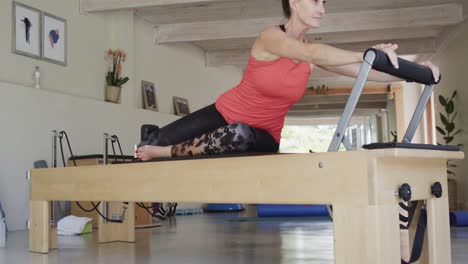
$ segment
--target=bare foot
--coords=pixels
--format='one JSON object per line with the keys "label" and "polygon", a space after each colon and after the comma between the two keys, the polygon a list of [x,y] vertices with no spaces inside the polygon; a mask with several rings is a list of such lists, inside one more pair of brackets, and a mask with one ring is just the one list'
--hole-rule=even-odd
{"label": "bare foot", "polygon": [[136,152],[136,156],[143,161],[145,161],[156,158],[171,157],[172,155],[171,151],[172,147],[173,146],[158,146],[144,145],[146,146],[139,147]]}

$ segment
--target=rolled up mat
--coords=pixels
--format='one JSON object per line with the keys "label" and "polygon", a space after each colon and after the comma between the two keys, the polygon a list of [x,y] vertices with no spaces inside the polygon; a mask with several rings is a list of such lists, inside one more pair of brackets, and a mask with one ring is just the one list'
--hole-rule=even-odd
{"label": "rolled up mat", "polygon": [[299,216],[328,216],[328,213],[326,205],[282,205],[260,204],[262,205],[257,205],[258,217],[278,217]]}
{"label": "rolled up mat", "polygon": [[460,227],[464,227],[468,226],[468,211],[454,211],[450,213],[450,225],[453,226]]}
{"label": "rolled up mat", "polygon": [[239,211],[243,210],[242,204],[208,204],[207,207],[206,211],[211,212],[218,212],[235,211]]}

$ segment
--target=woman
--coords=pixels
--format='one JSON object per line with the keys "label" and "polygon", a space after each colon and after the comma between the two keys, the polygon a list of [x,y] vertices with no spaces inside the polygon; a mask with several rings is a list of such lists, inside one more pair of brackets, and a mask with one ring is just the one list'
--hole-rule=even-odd
{"label": "woman", "polygon": [[[215,154],[238,151],[277,152],[285,116],[291,106],[303,96],[311,72],[316,66],[344,76],[356,77],[363,60],[363,52],[353,52],[335,48],[328,45],[311,43],[304,36],[311,29],[318,28],[325,13],[324,0],[282,0],[283,10],[287,20],[285,25],[269,27],[260,33],[251,49],[250,56],[244,75],[239,85],[222,94],[213,104],[176,121],[163,128],[154,130],[140,145],[136,152],[138,158],[145,160],[161,157],[171,157],[204,154]],[[394,67],[399,68],[396,52],[398,45],[389,43],[373,46],[387,54]],[[368,80],[384,82],[402,81],[392,76],[372,70],[369,75]],[[439,75],[439,69],[428,61],[424,65],[432,69],[435,80]]]}

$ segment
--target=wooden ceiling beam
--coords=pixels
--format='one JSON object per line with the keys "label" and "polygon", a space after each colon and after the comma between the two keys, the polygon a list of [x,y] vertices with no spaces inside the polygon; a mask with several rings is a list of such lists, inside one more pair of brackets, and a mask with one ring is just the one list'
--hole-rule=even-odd
{"label": "wooden ceiling beam", "polygon": [[[443,27],[419,27],[417,28],[400,28],[390,29],[374,30],[333,33],[316,33],[308,34],[307,36],[310,41],[314,43],[320,43],[333,45],[334,44],[353,43],[369,41],[385,41],[399,39],[424,38],[437,37],[443,31]],[[243,38],[239,39],[227,39],[215,40],[197,41],[192,43],[206,51],[208,51],[242,49],[250,49],[255,41],[255,38]]]}
{"label": "wooden ceiling beam", "polygon": [[[447,4],[431,6],[378,10],[358,11],[326,14],[322,22],[323,27],[312,30],[317,34],[340,32],[347,32],[371,30],[380,30],[394,28],[404,28],[434,26],[443,26],[456,24],[462,21],[463,17],[462,10],[462,4]],[[271,18],[262,18],[235,20],[226,20],[190,23],[168,24],[156,27],[155,32],[155,40],[160,43],[188,42],[219,39],[244,38],[255,37],[266,27],[280,23],[284,19],[281,17],[275,17]]]}
{"label": "wooden ceiling beam", "polygon": [[161,8],[166,7],[172,5],[185,5],[190,4],[200,6],[198,7],[203,7],[203,5],[217,3],[232,1],[240,1],[238,0],[81,0],[82,9],[86,12],[92,12],[111,11],[127,9],[146,8],[153,8],[157,7]]}
{"label": "wooden ceiling beam", "polygon": [[[234,1],[214,1],[201,4],[186,4],[158,5],[150,7],[136,8],[136,13],[141,17],[155,25],[182,23],[200,22],[226,20],[236,20],[254,18],[281,17],[283,13],[280,1],[276,0],[240,0]],[[326,14],[345,12],[369,10],[377,10],[397,8],[403,8],[436,5],[452,3],[460,3],[465,0],[390,0],[335,0],[326,2]]]}

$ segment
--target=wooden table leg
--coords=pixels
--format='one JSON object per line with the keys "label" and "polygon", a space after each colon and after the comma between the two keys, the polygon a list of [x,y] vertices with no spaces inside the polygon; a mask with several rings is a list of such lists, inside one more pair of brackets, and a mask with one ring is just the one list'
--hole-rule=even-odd
{"label": "wooden table leg", "polygon": [[[427,200],[427,224],[428,238],[429,264],[451,264],[451,249],[450,230],[449,207],[447,192],[445,192],[441,198],[432,198]],[[446,186],[444,186],[443,190],[447,190]]]}
{"label": "wooden table leg", "polygon": [[[125,218],[123,223],[104,223],[102,216],[98,218],[98,239],[99,243],[116,242],[116,241],[125,242],[135,242],[135,210],[134,203],[130,202],[127,209],[125,214]],[[102,201],[98,209],[102,212],[104,207]]]}
{"label": "wooden table leg", "polygon": [[400,263],[400,235],[399,226],[398,203],[395,204],[374,206],[365,206],[359,207],[353,206],[335,205],[333,207],[335,252],[335,264],[353,263],[370,264],[391,264]]}
{"label": "wooden table leg", "polygon": [[50,231],[50,202],[46,201],[30,201],[30,219],[29,242],[29,247],[31,252],[44,253],[49,253]]}

